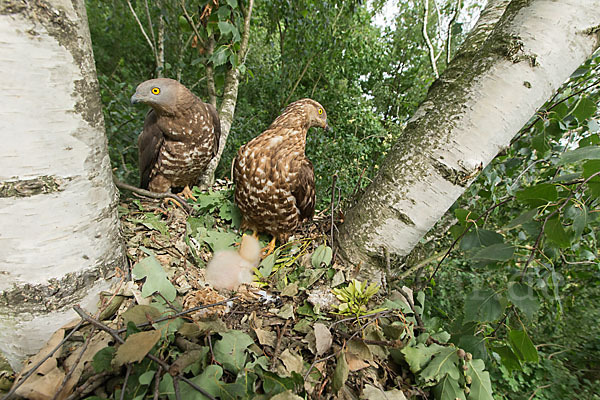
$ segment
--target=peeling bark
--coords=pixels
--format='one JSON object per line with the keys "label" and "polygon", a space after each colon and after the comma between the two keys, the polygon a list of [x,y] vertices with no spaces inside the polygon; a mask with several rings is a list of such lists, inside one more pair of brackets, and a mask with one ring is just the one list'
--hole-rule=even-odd
{"label": "peeling bark", "polygon": [[355,206],[348,211],[338,239],[342,256],[352,264],[361,266],[361,275],[372,278],[378,276],[378,266],[383,247],[392,254],[403,256],[409,252],[473,181],[481,170],[503,149],[509,145],[511,139],[537,110],[559,87],[599,46],[599,34],[592,29],[600,20],[600,10],[597,0],[526,0],[491,0],[479,22],[445,72],[431,87],[427,97],[408,123],[404,133],[387,156],[378,175]]}
{"label": "peeling bark", "polygon": [[124,264],[124,254],[119,235],[119,222],[116,208],[118,199],[112,180],[98,88],[84,2],[63,0],[27,2],[4,0],[0,6],[0,69],[4,74],[3,95],[0,101],[0,138],[3,144],[0,154],[0,351],[16,369],[24,357],[37,351],[53,331],[75,316],[69,308],[75,303],[85,304],[91,309],[95,309],[98,290],[108,287],[114,268]]}

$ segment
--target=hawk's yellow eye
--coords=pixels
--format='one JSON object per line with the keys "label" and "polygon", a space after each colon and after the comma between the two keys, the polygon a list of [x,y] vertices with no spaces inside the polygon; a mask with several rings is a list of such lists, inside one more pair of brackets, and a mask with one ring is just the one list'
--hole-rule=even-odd
{"label": "hawk's yellow eye", "polygon": [[319,114],[323,114],[323,109],[321,108],[319,108],[318,111]]}
{"label": "hawk's yellow eye", "polygon": [[155,87],[151,89],[152,94],[157,95],[160,93],[160,89],[157,87]]}

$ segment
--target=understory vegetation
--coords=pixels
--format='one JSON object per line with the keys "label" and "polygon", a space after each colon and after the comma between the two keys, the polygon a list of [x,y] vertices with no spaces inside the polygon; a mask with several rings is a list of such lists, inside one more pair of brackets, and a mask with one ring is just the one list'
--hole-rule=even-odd
{"label": "understory vegetation", "polygon": [[[600,262],[597,237],[600,211],[600,124],[598,118],[600,54],[584,63],[499,154],[407,258],[387,260],[387,281],[384,288],[354,279],[337,262],[331,224],[343,218],[343,212],[372,180],[393,142],[402,139],[402,130],[435,79],[431,58],[439,74],[460,45],[482,5],[476,2],[428,1],[427,38],[423,34],[424,1],[399,2],[383,24],[378,17],[390,2],[279,0],[254,3],[247,60],[236,60],[240,19],[236,14],[248,1],[87,1],[87,8],[113,170],[118,179],[137,185],[137,139],[147,109],[132,107],[128,101],[140,82],[160,75],[180,80],[202,99],[208,100],[206,69],[213,68],[217,101],[221,101],[227,68],[238,68],[242,73],[234,120],[216,175],[218,185],[210,191],[198,191],[189,216],[175,207],[131,199],[124,199],[120,207],[134,279],[143,282],[142,288],[121,288],[106,303],[119,302],[105,318],[85,316],[94,322],[84,336],[95,351],[84,356],[110,385],[86,398],[141,399],[155,396],[209,399],[190,385],[198,385],[211,396],[226,399],[263,398],[328,398],[336,394],[366,398],[491,399],[600,399]],[[262,132],[289,102],[308,96],[324,104],[333,133],[313,129],[308,133],[307,154],[315,166],[318,208],[316,221],[262,261],[255,274],[259,289],[245,289],[228,303],[201,308],[228,299],[196,283],[213,252],[230,248],[240,241],[239,213],[232,201],[229,167],[238,147]],[[197,44],[212,35],[216,45],[209,55]],[[123,345],[109,335],[120,328],[128,335]],[[157,42],[164,39],[164,63],[157,62]],[[212,10],[205,23],[190,27],[208,7]],[[197,306],[193,313],[177,314]]]}

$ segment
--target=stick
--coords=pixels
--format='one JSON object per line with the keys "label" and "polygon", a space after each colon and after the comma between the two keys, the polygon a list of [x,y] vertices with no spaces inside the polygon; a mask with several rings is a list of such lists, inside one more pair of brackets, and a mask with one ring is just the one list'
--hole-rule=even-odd
{"label": "stick", "polygon": [[[122,344],[126,343],[124,339],[120,337],[117,331],[103,324],[90,316],[79,306],[74,306],[73,309],[83,320],[110,334],[118,343]],[[176,376],[185,382],[199,392],[211,400],[216,400],[214,397],[193,382],[180,374]],[[153,361],[165,370],[168,371],[170,367],[168,363],[152,354],[148,353],[145,357]]]}
{"label": "stick", "polygon": [[84,321],[82,320],[73,328],[69,334],[67,334],[61,342],[45,357],[41,360],[24,375],[18,383],[14,385],[11,389],[1,400],[9,400],[16,391],[30,376],[34,374],[37,369],[46,361],[69,340],[72,335],[82,326]]}
{"label": "stick", "polygon": [[178,202],[186,212],[190,213],[192,209],[186,201],[179,196],[170,192],[160,193],[153,192],[130,185],[121,181],[113,175],[113,180],[116,186],[120,189],[124,190],[128,190],[141,196],[142,196],[154,199],[163,199],[170,198]]}

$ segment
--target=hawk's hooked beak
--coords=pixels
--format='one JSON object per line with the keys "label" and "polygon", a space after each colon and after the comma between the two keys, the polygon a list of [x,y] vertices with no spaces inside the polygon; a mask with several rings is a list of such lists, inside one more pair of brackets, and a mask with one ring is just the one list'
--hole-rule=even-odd
{"label": "hawk's hooked beak", "polygon": [[136,92],[131,98],[130,101],[132,105],[136,104],[140,102],[142,101],[137,97],[136,98],[137,94]]}
{"label": "hawk's hooked beak", "polygon": [[324,128],[325,131],[328,132],[332,132],[333,130],[328,124],[327,122]]}

